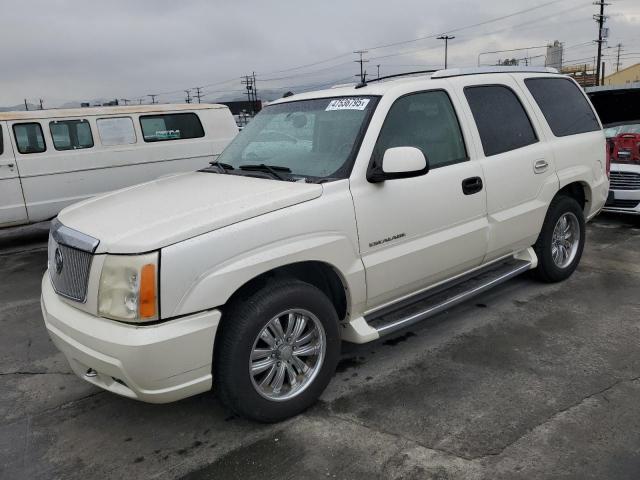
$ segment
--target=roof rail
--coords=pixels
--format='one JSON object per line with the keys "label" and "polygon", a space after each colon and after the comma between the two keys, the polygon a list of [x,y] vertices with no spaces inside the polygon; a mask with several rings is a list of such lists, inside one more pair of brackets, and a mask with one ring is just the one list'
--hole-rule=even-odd
{"label": "roof rail", "polygon": [[528,66],[524,67],[516,66],[488,66],[486,67],[454,68],[437,71],[430,77],[434,79],[439,78],[446,78],[458,76],[495,73],[516,73],[520,72],[531,73],[540,73],[557,74],[559,73],[557,69],[549,67],[538,67]]}

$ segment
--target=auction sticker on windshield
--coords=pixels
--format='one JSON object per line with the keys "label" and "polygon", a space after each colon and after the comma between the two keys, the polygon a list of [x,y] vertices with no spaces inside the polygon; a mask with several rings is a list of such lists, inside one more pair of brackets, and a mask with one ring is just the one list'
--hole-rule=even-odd
{"label": "auction sticker on windshield", "polygon": [[365,98],[341,98],[339,99],[335,99],[331,101],[326,108],[325,111],[346,110],[364,110],[371,99]]}

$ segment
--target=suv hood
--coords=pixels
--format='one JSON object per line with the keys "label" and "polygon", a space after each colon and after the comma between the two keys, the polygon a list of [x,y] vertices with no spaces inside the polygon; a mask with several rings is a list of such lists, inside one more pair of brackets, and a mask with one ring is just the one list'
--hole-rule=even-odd
{"label": "suv hood", "polygon": [[272,180],[242,176],[200,172],[194,172],[160,179],[86,200],[63,210],[58,217],[64,225],[100,240],[97,253],[139,253],[153,250],[254,217],[319,197],[322,193],[322,185]]}

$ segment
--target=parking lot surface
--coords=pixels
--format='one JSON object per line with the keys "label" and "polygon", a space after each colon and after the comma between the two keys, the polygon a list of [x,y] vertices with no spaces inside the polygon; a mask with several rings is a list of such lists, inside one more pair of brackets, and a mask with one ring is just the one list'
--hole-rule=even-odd
{"label": "parking lot surface", "polygon": [[567,282],[545,286],[524,275],[426,322],[369,345],[345,345],[338,372],[319,403],[304,414],[280,424],[264,425],[238,419],[222,408],[211,393],[167,405],[144,404],[104,392],[75,377],[46,334],[40,312],[39,297],[40,281],[46,266],[46,225],[0,232],[0,479],[92,478],[227,479],[237,478],[444,479],[525,479],[552,478],[637,479],[640,471],[640,222],[632,218],[602,215],[589,225],[586,249],[579,270]]}

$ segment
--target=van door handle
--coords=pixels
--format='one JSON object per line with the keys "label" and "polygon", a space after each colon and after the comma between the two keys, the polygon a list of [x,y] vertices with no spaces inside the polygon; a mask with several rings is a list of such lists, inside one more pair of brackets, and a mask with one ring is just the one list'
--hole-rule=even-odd
{"label": "van door handle", "polygon": [[483,183],[481,177],[471,177],[462,181],[462,190],[465,195],[469,195],[477,193],[481,191],[483,187]]}
{"label": "van door handle", "polygon": [[3,166],[5,166],[9,168],[9,169],[13,169],[15,166],[15,164],[13,163],[0,163],[0,167]]}
{"label": "van door handle", "polygon": [[535,161],[534,166],[534,173],[538,174],[546,171],[549,165],[547,161],[543,159],[540,159]]}

